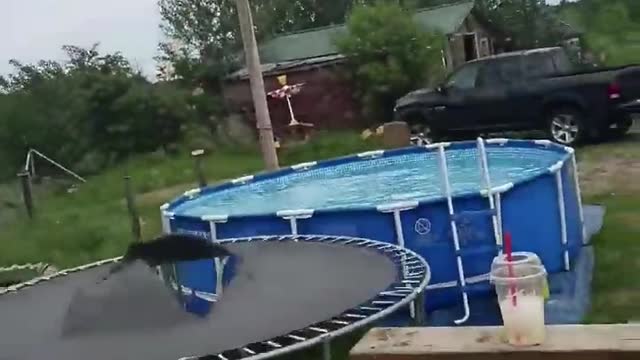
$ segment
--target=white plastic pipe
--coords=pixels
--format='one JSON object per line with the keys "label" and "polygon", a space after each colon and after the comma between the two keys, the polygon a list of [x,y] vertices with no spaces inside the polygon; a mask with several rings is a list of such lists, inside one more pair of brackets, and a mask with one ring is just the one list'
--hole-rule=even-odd
{"label": "white plastic pipe", "polygon": [[560,169],[556,174],[556,178],[557,188],[558,194],[557,194],[561,227],[561,238],[564,249],[564,262],[566,271],[570,271],[570,262],[568,249],[567,247],[568,243],[567,232],[566,213],[565,206],[564,191],[562,179],[562,172]]}
{"label": "white plastic pipe", "polygon": [[[492,186],[489,171],[487,154],[486,149],[483,138],[478,138],[477,140],[481,174],[482,174],[484,184],[486,188],[489,193],[488,196],[490,208],[492,211],[496,210],[493,195],[491,192]],[[501,246],[502,244],[501,232],[498,228],[498,220],[497,215],[492,215],[492,222],[494,234],[495,241],[496,245]]]}
{"label": "white plastic pipe", "polygon": [[307,219],[311,218],[314,214],[314,210],[306,209],[302,209],[298,210],[287,210],[278,212],[276,215],[290,222],[291,235],[299,235],[298,226],[298,220]]}
{"label": "white plastic pipe", "polygon": [[[220,297],[223,292],[223,281],[224,269],[228,261],[228,258],[222,259],[217,258],[213,260],[216,274],[216,289],[215,291],[217,296]],[[220,218],[216,219],[209,220],[211,239],[214,243],[218,241],[217,228],[217,223],[226,223],[227,220],[224,218]]]}
{"label": "white plastic pipe", "polygon": [[584,219],[583,205],[582,202],[581,190],[579,178],[579,173],[575,151],[571,154],[574,174],[575,185],[577,196],[579,208],[580,223],[582,232],[583,239],[583,243],[586,244],[588,243]]}
{"label": "white plastic pipe", "polygon": [[441,177],[444,187],[445,194],[446,194],[452,232],[456,254],[459,282],[462,289],[463,304],[465,313],[463,318],[454,321],[457,326],[464,323],[470,318],[470,309],[468,295],[464,289],[466,286],[466,282],[462,260],[460,253],[460,245],[456,223],[453,217],[454,215],[454,210],[452,196],[451,187],[448,175],[448,167],[444,147],[439,147]]}

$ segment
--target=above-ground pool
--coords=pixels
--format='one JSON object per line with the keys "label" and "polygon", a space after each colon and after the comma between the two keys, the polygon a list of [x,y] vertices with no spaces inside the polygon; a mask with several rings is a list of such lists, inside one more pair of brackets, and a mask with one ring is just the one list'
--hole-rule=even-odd
{"label": "above-ground pool", "polygon": [[[162,207],[164,231],[197,234],[213,240],[261,235],[316,234],[363,237],[406,246],[425,258],[432,268],[432,276],[425,305],[427,312],[462,300],[468,313],[468,296],[489,292],[491,288],[487,281],[492,260],[501,251],[503,234],[512,234],[514,250],[538,253],[549,273],[569,270],[584,241],[582,211],[574,150],[551,142],[497,139],[476,142],[445,143],[387,151],[375,151],[333,160],[301,164],[270,173],[240,178],[218,186],[189,191],[175,201]],[[182,284],[195,290],[219,293],[224,287],[223,264],[201,262],[180,265],[179,271]]]}

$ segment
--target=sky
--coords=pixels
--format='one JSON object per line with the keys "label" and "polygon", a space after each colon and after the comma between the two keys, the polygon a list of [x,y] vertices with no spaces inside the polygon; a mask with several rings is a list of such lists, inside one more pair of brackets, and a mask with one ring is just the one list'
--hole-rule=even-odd
{"label": "sky", "polygon": [[[159,28],[160,18],[156,0],[0,0],[0,75],[11,73],[13,68],[7,62],[13,58],[26,63],[34,63],[41,59],[64,60],[64,54],[61,50],[62,45],[74,45],[88,47],[99,41],[101,53],[119,51],[147,75],[152,77],[155,69],[154,57],[157,53],[157,44],[163,38]],[[548,3],[556,3],[560,0],[547,0]]]}
{"label": "sky", "polygon": [[156,0],[0,0],[0,75],[5,75],[13,70],[8,61],[13,58],[26,63],[33,63],[41,59],[64,60],[64,53],[60,50],[63,45],[74,45],[88,47],[99,41],[101,52],[110,52],[121,51],[134,65],[143,69],[144,73],[150,75],[154,73],[155,62],[153,58],[157,52],[157,44],[163,38],[159,28],[160,16]]}

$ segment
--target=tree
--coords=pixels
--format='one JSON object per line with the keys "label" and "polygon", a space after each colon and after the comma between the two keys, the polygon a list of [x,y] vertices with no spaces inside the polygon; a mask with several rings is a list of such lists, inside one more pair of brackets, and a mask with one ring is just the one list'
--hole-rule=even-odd
{"label": "tree", "polygon": [[479,9],[488,20],[510,34],[514,42],[516,48],[523,49],[557,45],[561,39],[561,35],[557,27],[557,20],[553,17],[545,0],[480,0],[478,3]]}
{"label": "tree", "polygon": [[[61,162],[73,166],[79,163],[90,163],[92,171],[99,170],[102,165],[108,165],[110,160],[120,159],[135,153],[153,151],[178,141],[182,133],[182,127],[196,116],[190,103],[191,94],[172,85],[163,83],[152,84],[138,72],[133,70],[127,60],[120,53],[100,54],[96,45],[88,49],[72,46],[63,47],[69,59],[62,63],[44,60],[32,65],[11,61],[16,69],[14,73],[1,80],[3,90],[0,96],[0,152],[7,168],[11,173],[19,166],[29,148],[34,147]],[[99,157],[101,161],[82,161],[88,156]]]}
{"label": "tree", "polygon": [[587,1],[579,4],[582,26],[586,29],[585,40],[586,46],[597,54],[598,62],[613,66],[637,63],[640,56],[640,22],[634,21],[632,11],[639,6],[636,2],[632,4],[622,0],[607,2]]}
{"label": "tree", "polygon": [[355,9],[347,23],[347,34],[336,39],[336,44],[341,53],[348,57],[351,77],[357,89],[357,94],[364,108],[365,115],[372,119],[385,121],[391,118],[395,100],[404,93],[424,85],[434,73],[442,69],[441,61],[442,35],[422,31],[417,24],[413,22],[409,12],[398,6],[379,3],[373,6],[362,6]]}

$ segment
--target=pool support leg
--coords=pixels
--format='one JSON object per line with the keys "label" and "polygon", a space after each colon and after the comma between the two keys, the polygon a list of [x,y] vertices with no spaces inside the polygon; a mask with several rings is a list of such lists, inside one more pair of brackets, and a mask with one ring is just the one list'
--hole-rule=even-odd
{"label": "pool support leg", "polygon": [[332,356],[331,349],[331,341],[332,340],[328,339],[323,342],[322,346],[323,360],[331,360]]}
{"label": "pool support leg", "polygon": [[[223,259],[215,258],[214,261],[214,270],[216,275],[216,279],[215,290],[217,296],[221,296],[223,292],[223,281],[224,269],[228,261],[228,258]],[[201,220],[209,222],[210,230],[210,240],[214,243],[218,242],[218,236],[217,225],[226,223],[228,220],[228,216],[203,216]]]}
{"label": "pool support leg", "polygon": [[419,292],[414,301],[413,304],[416,304],[415,309],[416,309],[415,313],[415,317],[414,321],[416,326],[421,327],[425,325],[426,321],[426,317],[424,304],[425,296],[425,291]]}
{"label": "pool support leg", "polygon": [[[392,213],[394,220],[394,226],[396,234],[396,238],[399,246],[402,248],[406,248],[401,214],[404,211],[412,210],[418,207],[418,202],[405,202],[383,206],[378,206],[377,211],[384,213]],[[415,319],[416,313],[416,301],[410,303],[410,316]],[[404,255],[401,261],[403,274],[406,278],[408,271],[406,264],[406,258]]]}

